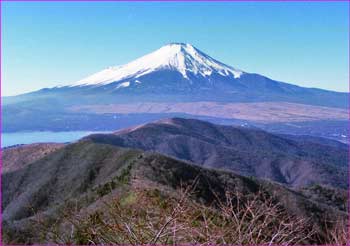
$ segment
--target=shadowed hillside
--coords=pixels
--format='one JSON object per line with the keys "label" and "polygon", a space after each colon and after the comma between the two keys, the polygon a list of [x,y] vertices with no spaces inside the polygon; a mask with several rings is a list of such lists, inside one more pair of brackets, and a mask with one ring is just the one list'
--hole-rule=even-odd
{"label": "shadowed hillside", "polygon": [[97,143],[102,143],[154,151],[184,160],[187,160],[202,166],[230,170],[243,175],[265,178],[296,187],[306,186],[312,184],[323,184],[345,189],[347,185],[347,145],[335,144],[327,140],[324,145],[319,142],[323,141],[315,138],[310,140],[301,136],[297,137],[275,135],[256,129],[217,125],[202,121],[190,119],[172,118],[119,131],[113,134],[97,134],[86,137]]}

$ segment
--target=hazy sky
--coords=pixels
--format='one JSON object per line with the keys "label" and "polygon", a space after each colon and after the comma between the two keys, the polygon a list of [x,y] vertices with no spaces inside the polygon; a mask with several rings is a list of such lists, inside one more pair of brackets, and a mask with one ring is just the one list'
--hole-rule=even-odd
{"label": "hazy sky", "polygon": [[349,19],[347,2],[333,2],[303,3],[294,2],[284,3],[269,2],[255,3],[251,2],[243,3],[234,2],[202,3],[170,2],[166,3],[126,2],[122,3],[114,2],[2,2],[2,95],[13,95],[46,87],[69,84],[109,66],[120,65],[153,51],[170,42],[182,42],[189,43],[213,57],[225,63],[248,72],[260,73],[274,79],[308,87],[316,87],[340,91],[348,91],[348,39]]}

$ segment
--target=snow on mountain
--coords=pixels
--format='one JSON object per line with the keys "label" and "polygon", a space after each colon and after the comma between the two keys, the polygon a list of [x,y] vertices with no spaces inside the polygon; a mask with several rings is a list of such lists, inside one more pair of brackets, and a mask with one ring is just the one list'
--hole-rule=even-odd
{"label": "snow on mountain", "polygon": [[[210,57],[189,44],[177,43],[173,43],[162,47],[155,51],[125,65],[114,67],[110,67],[88,77],[78,81],[71,86],[100,85],[104,85],[119,81],[126,80],[130,78],[137,78],[155,71],[166,69],[176,70],[182,74],[185,79],[188,79],[188,74],[190,73],[194,75],[206,77],[216,73],[225,76],[230,76],[234,78],[239,78],[244,72],[224,64]],[[117,87],[119,88],[126,87],[131,84],[128,82],[124,82]],[[142,83],[139,80],[138,83]]]}
{"label": "snow on mountain", "polygon": [[130,82],[126,81],[128,82],[125,82],[118,84],[116,88],[118,88],[116,89],[126,87],[130,86]]}

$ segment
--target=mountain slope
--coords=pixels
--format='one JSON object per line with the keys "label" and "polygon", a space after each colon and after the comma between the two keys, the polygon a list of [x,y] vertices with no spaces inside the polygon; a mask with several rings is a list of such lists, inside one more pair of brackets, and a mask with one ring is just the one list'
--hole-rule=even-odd
{"label": "mountain slope", "polygon": [[[343,96],[344,101],[346,93],[332,93],[328,91],[322,90],[304,88],[297,86],[272,80],[259,74],[248,73],[224,64],[218,61],[189,44],[179,43],[172,43],[125,65],[117,67],[111,67],[79,81],[70,86],[82,88],[87,87],[89,91],[94,90],[115,93],[124,93],[153,94],[157,93],[176,94],[185,94],[189,93],[199,100],[199,98],[209,98],[226,101],[234,101],[238,100],[247,101],[281,101],[304,102],[308,100],[309,104],[324,105],[331,102],[321,102],[324,100],[331,101],[326,97],[338,96],[338,100]],[[327,106],[334,106],[335,101]]]}
{"label": "mountain slope", "polygon": [[34,144],[25,145],[3,149],[2,150],[2,173],[14,171],[20,169],[33,162],[40,159],[49,154],[63,147],[65,144],[55,143],[40,143]]}
{"label": "mountain slope", "polygon": [[113,134],[96,134],[85,137],[97,143],[103,143],[155,151],[181,159],[190,161],[204,166],[224,169],[233,171],[239,174],[269,179],[296,187],[318,183],[343,188],[347,188],[347,149],[329,146],[297,139],[293,140],[265,132],[260,130],[217,125],[202,121],[189,119],[173,118],[119,131]]}
{"label": "mountain slope", "polygon": [[89,140],[83,140],[77,143],[68,145],[18,170],[2,174],[3,198],[2,202],[4,229],[6,238],[22,243],[47,242],[45,237],[40,239],[35,221],[48,218],[48,227],[55,226],[56,220],[63,225],[59,229],[65,230],[60,211],[68,207],[73,215],[81,216],[87,213],[92,213],[106,203],[110,203],[115,199],[119,199],[124,193],[129,194],[139,188],[145,189],[156,188],[162,192],[171,192],[175,194],[180,186],[192,184],[197,179],[196,192],[196,199],[210,205],[216,198],[225,199],[225,191],[239,192],[247,196],[262,191],[280,203],[283,209],[289,214],[311,219],[318,229],[322,230],[323,220],[328,217],[334,219],[344,217],[346,213],[336,205],[320,203],[282,185],[256,179],[244,177],[228,172],[206,169],[154,153],[145,153],[138,150],[126,149],[110,145],[93,143]]}

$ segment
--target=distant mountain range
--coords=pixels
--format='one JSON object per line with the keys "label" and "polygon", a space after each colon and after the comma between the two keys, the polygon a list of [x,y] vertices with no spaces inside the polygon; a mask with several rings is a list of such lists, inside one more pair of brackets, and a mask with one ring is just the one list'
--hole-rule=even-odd
{"label": "distant mountain range", "polygon": [[[125,65],[108,68],[90,76],[66,86],[47,88],[34,92],[16,96],[3,98],[3,132],[9,132],[27,130],[31,131],[44,130],[58,131],[85,130],[110,130],[147,122],[151,120],[172,117],[183,117],[196,118],[220,122],[247,124],[259,127],[263,124],[284,124],[290,122],[302,123],[297,127],[288,131],[299,131],[306,136],[311,130],[298,127],[306,122],[316,122],[316,128],[324,121],[335,121],[342,125],[342,130],[328,133],[328,129],[321,128],[315,136],[327,132],[326,137],[331,137],[346,142],[348,137],[345,125],[348,118],[348,93],[335,92],[313,88],[306,88],[270,79],[262,75],[246,72],[220,62],[189,44],[177,43],[172,43]],[[266,129],[277,128],[268,126],[261,126]]]}

